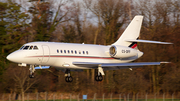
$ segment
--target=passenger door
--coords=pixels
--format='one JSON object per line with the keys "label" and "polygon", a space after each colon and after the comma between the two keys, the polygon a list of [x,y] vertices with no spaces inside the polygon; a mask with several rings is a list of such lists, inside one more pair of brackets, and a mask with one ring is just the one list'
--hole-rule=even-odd
{"label": "passenger door", "polygon": [[50,50],[48,46],[46,45],[42,45],[43,53],[42,63],[47,63],[49,61],[50,55]]}

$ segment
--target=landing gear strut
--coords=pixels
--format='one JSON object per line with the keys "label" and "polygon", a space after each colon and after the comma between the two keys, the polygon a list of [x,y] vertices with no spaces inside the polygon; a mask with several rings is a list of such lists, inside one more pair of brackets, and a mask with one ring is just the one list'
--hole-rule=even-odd
{"label": "landing gear strut", "polygon": [[65,81],[68,82],[72,82],[73,80],[72,76],[70,76],[70,70],[68,68],[65,72]]}
{"label": "landing gear strut", "polygon": [[98,70],[96,74],[98,75],[95,76],[95,80],[98,81],[102,81],[103,80],[103,76],[101,75],[105,75],[103,70],[101,66],[100,67],[99,65]]}
{"label": "landing gear strut", "polygon": [[29,71],[30,69],[30,75],[29,76],[30,78],[34,78],[34,71],[35,73],[34,65],[30,65]]}

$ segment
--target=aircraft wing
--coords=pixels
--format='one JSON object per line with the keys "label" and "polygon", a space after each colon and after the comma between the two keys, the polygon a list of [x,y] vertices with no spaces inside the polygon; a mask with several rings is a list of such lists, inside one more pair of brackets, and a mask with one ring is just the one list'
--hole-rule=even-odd
{"label": "aircraft wing", "polygon": [[33,68],[35,69],[49,69],[51,67],[49,66],[40,66],[38,67]]}
{"label": "aircraft wing", "polygon": [[131,68],[140,67],[148,65],[160,65],[162,63],[170,63],[168,62],[139,62],[125,63],[99,63],[85,62],[73,62],[74,65],[82,66],[83,67],[98,68],[98,66],[101,66],[102,68],[110,70],[110,69],[107,68],[110,67],[112,68],[112,70],[117,69]]}

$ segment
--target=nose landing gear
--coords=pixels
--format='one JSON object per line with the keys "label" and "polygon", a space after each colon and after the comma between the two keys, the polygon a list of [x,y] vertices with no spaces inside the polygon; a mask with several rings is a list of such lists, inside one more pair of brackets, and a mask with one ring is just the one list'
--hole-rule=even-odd
{"label": "nose landing gear", "polygon": [[30,69],[30,75],[29,76],[30,78],[34,78],[34,74],[35,70],[34,65],[30,65],[29,71]]}

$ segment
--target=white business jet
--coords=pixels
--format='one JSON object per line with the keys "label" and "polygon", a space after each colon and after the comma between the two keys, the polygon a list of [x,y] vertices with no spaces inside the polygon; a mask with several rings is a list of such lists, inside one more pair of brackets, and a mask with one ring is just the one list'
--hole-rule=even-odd
{"label": "white business jet", "polygon": [[112,44],[107,46],[103,45],[83,44],[66,43],[52,42],[32,42],[24,44],[20,49],[12,53],[7,56],[7,59],[13,62],[18,63],[19,66],[25,66],[30,65],[30,78],[34,77],[35,68],[36,69],[45,69],[50,67],[50,66],[54,67],[59,70],[63,69],[66,70],[65,73],[65,78],[66,82],[72,82],[73,80],[72,76],[70,74],[70,70],[77,69],[77,70],[88,69],[97,69],[98,72],[96,73],[95,80],[97,81],[101,81],[103,80],[103,76],[101,75],[105,75],[104,70],[114,70],[126,68],[130,68],[131,69],[135,67],[140,67],[146,65],[159,65],[162,63],[166,63],[164,62],[135,62],[129,63],[141,57],[144,53],[137,49],[137,42],[153,43],[162,44],[170,44],[172,43],[155,41],[144,40],[140,40],[138,39],[143,19],[143,18],[144,17],[139,15],[134,17],[134,18],[128,26],[121,36],[116,42]]}

